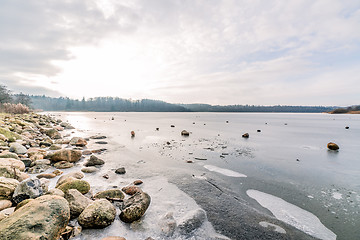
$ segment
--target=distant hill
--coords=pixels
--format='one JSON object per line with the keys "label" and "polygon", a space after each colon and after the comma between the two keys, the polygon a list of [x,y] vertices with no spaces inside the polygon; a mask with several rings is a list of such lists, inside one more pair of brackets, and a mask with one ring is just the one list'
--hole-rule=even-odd
{"label": "distant hill", "polygon": [[84,111],[107,112],[287,112],[310,113],[328,112],[334,110],[336,107],[313,106],[266,106],[244,105],[228,105],[224,106],[204,104],[173,104],[157,100],[146,99],[138,100],[124,99],[116,97],[99,97],[79,100],[61,97],[57,98],[48,97],[43,95],[44,96],[30,96],[33,109],[41,109],[45,111]]}
{"label": "distant hill", "polygon": [[355,105],[357,106],[352,106],[345,108],[337,108],[332,111],[331,111],[328,113],[335,114],[360,114],[360,105]]}

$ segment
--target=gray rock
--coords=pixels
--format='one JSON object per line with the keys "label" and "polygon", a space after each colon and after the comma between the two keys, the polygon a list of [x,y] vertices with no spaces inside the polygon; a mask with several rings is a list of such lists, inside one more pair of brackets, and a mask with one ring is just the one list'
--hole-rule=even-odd
{"label": "gray rock", "polygon": [[11,152],[15,152],[17,154],[21,155],[26,154],[27,150],[24,146],[16,142],[15,143],[11,143],[10,146],[10,147],[9,151]]}
{"label": "gray rock", "polygon": [[103,228],[110,225],[114,220],[115,219],[116,211],[115,207],[107,200],[105,199],[101,199],[95,201],[91,204],[86,207],[80,215],[78,219],[79,224],[83,227],[86,228]]}
{"label": "gray rock", "polygon": [[123,202],[122,211],[120,215],[120,219],[124,222],[129,223],[133,222],[141,218],[145,213],[150,204],[151,200],[150,196],[146,193],[142,192],[138,192],[129,198],[124,200]]}
{"label": "gray rock", "polygon": [[81,194],[78,190],[74,189],[69,189],[65,195],[65,199],[69,202],[70,212],[71,218],[75,218],[79,216],[86,207],[93,202],[93,201]]}
{"label": "gray rock", "polygon": [[116,169],[115,173],[120,174],[125,174],[126,172],[125,168],[123,167]]}
{"label": "gray rock", "polygon": [[95,156],[96,155],[91,155],[90,158],[84,165],[87,167],[99,165],[103,165],[105,162],[101,159]]}
{"label": "gray rock", "polygon": [[26,199],[32,198],[33,199],[38,197],[42,195],[43,194],[43,190],[41,185],[41,181],[38,179],[32,179],[30,178],[20,183],[16,188],[13,195],[12,200],[17,204]]}
{"label": "gray rock", "polygon": [[178,226],[179,232],[184,235],[186,235],[199,228],[204,222],[207,218],[206,216],[206,212],[202,209],[197,209],[186,214],[181,220]]}

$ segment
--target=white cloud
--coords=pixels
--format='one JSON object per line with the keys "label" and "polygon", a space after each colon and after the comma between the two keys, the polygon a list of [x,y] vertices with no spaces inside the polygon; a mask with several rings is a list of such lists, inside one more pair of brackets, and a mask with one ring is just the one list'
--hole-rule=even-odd
{"label": "white cloud", "polygon": [[25,86],[52,88],[72,97],[110,95],[130,98],[152,98],[175,102],[202,102],[214,104],[279,104],[334,105],[357,104],[360,98],[353,95],[355,87],[341,87],[338,78],[344,86],[349,86],[358,81],[356,68],[360,63],[360,30],[360,5],[359,1],[321,0],[274,1],[258,0],[249,1],[229,0],[219,1],[161,0],[147,1],[143,0],[127,1],[103,0],[89,1],[71,0],[63,2],[10,1],[3,1],[0,19],[0,53],[0,76],[11,76],[6,82],[18,83],[28,77]]}

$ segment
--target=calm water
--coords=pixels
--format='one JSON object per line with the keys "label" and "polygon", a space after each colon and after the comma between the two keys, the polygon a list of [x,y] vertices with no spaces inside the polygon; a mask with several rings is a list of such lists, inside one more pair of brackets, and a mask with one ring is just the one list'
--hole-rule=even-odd
{"label": "calm water", "polygon": [[[245,205],[265,214],[279,225],[285,220],[278,217],[275,210],[263,205],[260,200],[248,196],[247,190],[254,190],[274,196],[315,215],[327,229],[337,235],[337,239],[359,239],[360,181],[360,115],[297,114],[265,113],[77,113],[52,113],[57,117],[69,122],[80,131],[75,134],[86,137],[98,133],[108,136],[108,151],[103,155],[107,162],[99,175],[118,167],[125,166],[128,178],[150,178],[154,176],[164,177],[196,201],[196,203],[207,211],[209,220],[217,231],[233,239],[237,239],[249,230],[242,227],[256,225],[254,232],[265,228],[259,225],[258,215],[251,218],[232,216],[237,223],[230,224],[221,220],[223,211],[243,209]],[[212,201],[204,197],[207,192],[216,190],[207,190],[210,185],[221,192],[214,203],[219,209],[214,208]],[[326,145],[331,141],[341,146],[339,152],[328,151]],[[184,137],[179,133],[185,129],[191,133],[189,137]],[[313,236],[325,239],[333,239],[325,234]],[[89,148],[102,147],[90,141]],[[247,139],[240,136],[246,132],[251,136]],[[137,134],[135,138],[129,137],[132,130]],[[283,227],[289,232],[294,231],[285,224]],[[284,238],[295,239],[291,234]],[[274,215],[282,221],[272,219]],[[312,232],[304,227],[306,233]],[[250,235],[243,239],[252,239]],[[304,224],[299,220],[298,225]],[[287,217],[292,216],[290,212]]]}

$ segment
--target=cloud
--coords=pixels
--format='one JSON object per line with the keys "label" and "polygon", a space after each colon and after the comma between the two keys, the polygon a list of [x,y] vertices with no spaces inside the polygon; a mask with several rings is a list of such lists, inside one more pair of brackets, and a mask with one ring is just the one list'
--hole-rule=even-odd
{"label": "cloud", "polygon": [[[202,102],[216,104],[314,104],[337,105],[358,103],[360,98],[353,95],[354,90],[360,90],[354,83],[359,80],[356,69],[360,63],[360,16],[360,3],[355,0],[344,1],[336,0],[253,1],[163,0],[147,1],[143,0],[123,1],[108,0],[26,1],[13,0],[9,1],[0,0],[0,78],[15,88],[42,87],[43,91],[54,88],[62,94],[74,97],[105,95],[136,98],[153,98],[174,102]],[[345,87],[339,87],[339,78]],[[48,92],[55,95],[59,93]]]}

